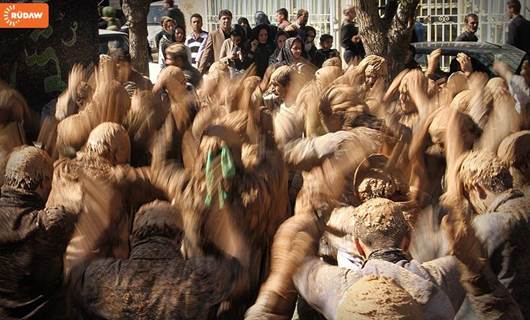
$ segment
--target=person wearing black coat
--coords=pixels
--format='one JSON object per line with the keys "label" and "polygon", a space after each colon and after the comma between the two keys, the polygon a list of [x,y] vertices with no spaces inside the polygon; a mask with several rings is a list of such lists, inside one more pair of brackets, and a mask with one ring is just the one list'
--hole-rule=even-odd
{"label": "person wearing black coat", "polygon": [[252,38],[250,51],[248,55],[249,58],[253,59],[256,67],[256,75],[262,78],[269,64],[269,59],[274,50],[273,38],[271,36],[271,32],[270,28],[267,24],[263,24],[255,27],[252,32]]}
{"label": "person wearing black coat", "polygon": [[508,25],[508,31],[506,43],[514,46],[524,51],[528,54],[530,54],[530,22],[520,15],[521,7],[520,1],[516,0],[510,0],[507,5],[508,9],[508,14],[511,20]]}
{"label": "person wearing black coat", "polygon": [[300,37],[301,36],[304,46],[304,58],[305,58],[318,68],[322,67],[322,65],[326,58],[317,49],[314,43],[314,40],[316,36],[316,30],[310,26],[306,26],[301,29]]}
{"label": "person wearing black coat", "polygon": [[356,58],[360,60],[365,57],[365,51],[361,39],[359,35],[359,31],[358,27],[354,24],[355,12],[354,8],[350,6],[344,10],[344,14],[346,18],[342,24],[341,29],[341,45],[345,50],[344,55],[344,59],[346,63],[350,64]]}
{"label": "person wearing black coat", "polygon": [[214,319],[220,303],[229,299],[237,285],[241,270],[241,265],[237,259],[229,255],[209,256],[196,256],[185,259],[180,250],[183,236],[183,223],[179,212],[167,202],[155,201],[141,207],[135,217],[131,237],[131,247],[128,259],[88,257],[74,267],[68,279],[69,301],[69,313],[71,318],[92,319]]}

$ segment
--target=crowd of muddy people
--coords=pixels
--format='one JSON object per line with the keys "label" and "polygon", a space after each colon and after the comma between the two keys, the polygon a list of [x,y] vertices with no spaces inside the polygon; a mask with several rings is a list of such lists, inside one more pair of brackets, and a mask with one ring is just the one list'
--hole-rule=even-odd
{"label": "crowd of muddy people", "polygon": [[[0,319],[526,319],[530,311],[530,66],[527,56],[518,71],[497,60],[493,66],[497,77],[473,69],[472,59],[462,52],[455,59],[456,69],[439,76],[441,51],[431,53],[423,70],[409,53],[404,70],[392,75],[393,65],[383,57],[370,55],[345,67],[339,56],[328,57],[319,69],[302,55],[304,44],[299,37],[287,38],[277,60],[256,73],[255,63],[238,73],[228,61],[216,60],[200,78],[185,65],[166,65],[154,84],[132,68],[129,54],[120,50],[100,56],[96,67],[76,65],[70,71],[67,89],[37,113],[27,105],[24,95],[2,82],[0,88]],[[170,57],[186,61],[186,49],[168,46]]]}

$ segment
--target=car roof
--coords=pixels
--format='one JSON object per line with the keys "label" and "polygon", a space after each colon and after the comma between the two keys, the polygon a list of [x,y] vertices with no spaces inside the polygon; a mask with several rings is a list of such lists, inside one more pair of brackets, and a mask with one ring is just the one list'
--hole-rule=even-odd
{"label": "car roof", "polygon": [[474,58],[482,62],[484,65],[489,66],[494,62],[496,55],[502,61],[508,64],[512,69],[517,70],[521,63],[525,55],[525,52],[513,46],[506,44],[501,45],[487,42],[469,42],[437,41],[435,42],[425,42],[411,43],[416,49],[416,54],[429,53],[434,50],[440,48],[441,48],[444,55],[455,55],[460,52],[464,52]]}
{"label": "car roof", "polygon": [[164,2],[165,1],[155,1],[151,3],[150,6],[163,6]]}
{"label": "car roof", "polygon": [[101,35],[122,35],[129,36],[125,33],[120,31],[116,31],[103,29],[98,29],[98,34]]}

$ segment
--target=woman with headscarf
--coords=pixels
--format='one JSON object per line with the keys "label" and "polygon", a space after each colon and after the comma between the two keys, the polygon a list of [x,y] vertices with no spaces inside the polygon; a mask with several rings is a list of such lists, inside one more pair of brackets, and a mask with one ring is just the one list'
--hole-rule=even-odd
{"label": "woman with headscarf", "polygon": [[271,25],[269,18],[265,12],[261,11],[257,11],[254,16],[255,20],[255,26],[258,26],[264,24],[268,25],[270,29],[269,30],[269,38],[271,39],[275,39],[277,34],[278,30],[277,26],[273,25]]}
{"label": "woman with headscarf", "polygon": [[245,33],[245,37],[246,39],[250,39],[252,34],[252,29],[249,22],[247,18],[243,17],[241,17],[237,20],[237,24],[241,26],[243,29]]}
{"label": "woman with headscarf", "polygon": [[282,65],[290,65],[299,62],[303,62],[304,52],[304,47],[303,42],[300,38],[296,37],[292,37],[287,39],[284,46],[280,51],[277,58],[277,64]]}
{"label": "woman with headscarf", "polygon": [[269,82],[271,75],[275,70],[281,66],[286,65],[288,66],[297,64],[300,68],[300,72],[305,73],[314,77],[315,68],[303,68],[303,66],[307,66],[311,65],[303,56],[303,44],[302,40],[298,37],[291,37],[286,40],[285,44],[279,53],[276,59],[276,63],[269,66],[264,74],[262,82],[260,87],[263,91],[267,90],[269,86]]}
{"label": "woman with headscarf", "polygon": [[253,59],[256,66],[256,76],[263,77],[269,64],[269,59],[274,50],[269,26],[265,24],[255,26],[252,37],[253,39],[250,45],[250,51],[248,55],[249,58]]}
{"label": "woman with headscarf", "polygon": [[277,58],[282,48],[283,48],[288,37],[288,35],[285,31],[281,30],[279,30],[276,34],[274,38],[274,46],[275,46],[274,50],[269,59],[269,65],[273,65],[277,62]]}
{"label": "woman with headscarf", "polygon": [[321,53],[319,53],[314,43],[314,40],[316,36],[316,31],[313,27],[309,26],[305,26],[301,29],[300,33],[304,46],[304,58],[308,59],[310,62],[319,68],[322,67],[322,63],[324,62],[325,58]]}

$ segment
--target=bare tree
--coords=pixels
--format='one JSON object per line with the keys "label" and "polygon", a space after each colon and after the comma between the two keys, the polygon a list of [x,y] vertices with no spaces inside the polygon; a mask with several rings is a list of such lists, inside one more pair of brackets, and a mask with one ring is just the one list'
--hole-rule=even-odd
{"label": "bare tree", "polygon": [[410,42],[414,21],[415,13],[419,0],[387,0],[382,17],[379,13],[378,1],[374,0],[353,0],[353,4],[356,8],[357,20],[359,26],[360,34],[365,50],[369,54],[375,54],[386,58],[389,64],[389,70],[390,76],[394,76],[403,68],[406,50]]}
{"label": "bare tree", "polygon": [[136,70],[145,75],[149,75],[148,61],[147,22],[147,18],[149,10],[150,0],[123,0],[122,8],[125,15],[126,15],[129,26],[129,49],[133,66]]}

